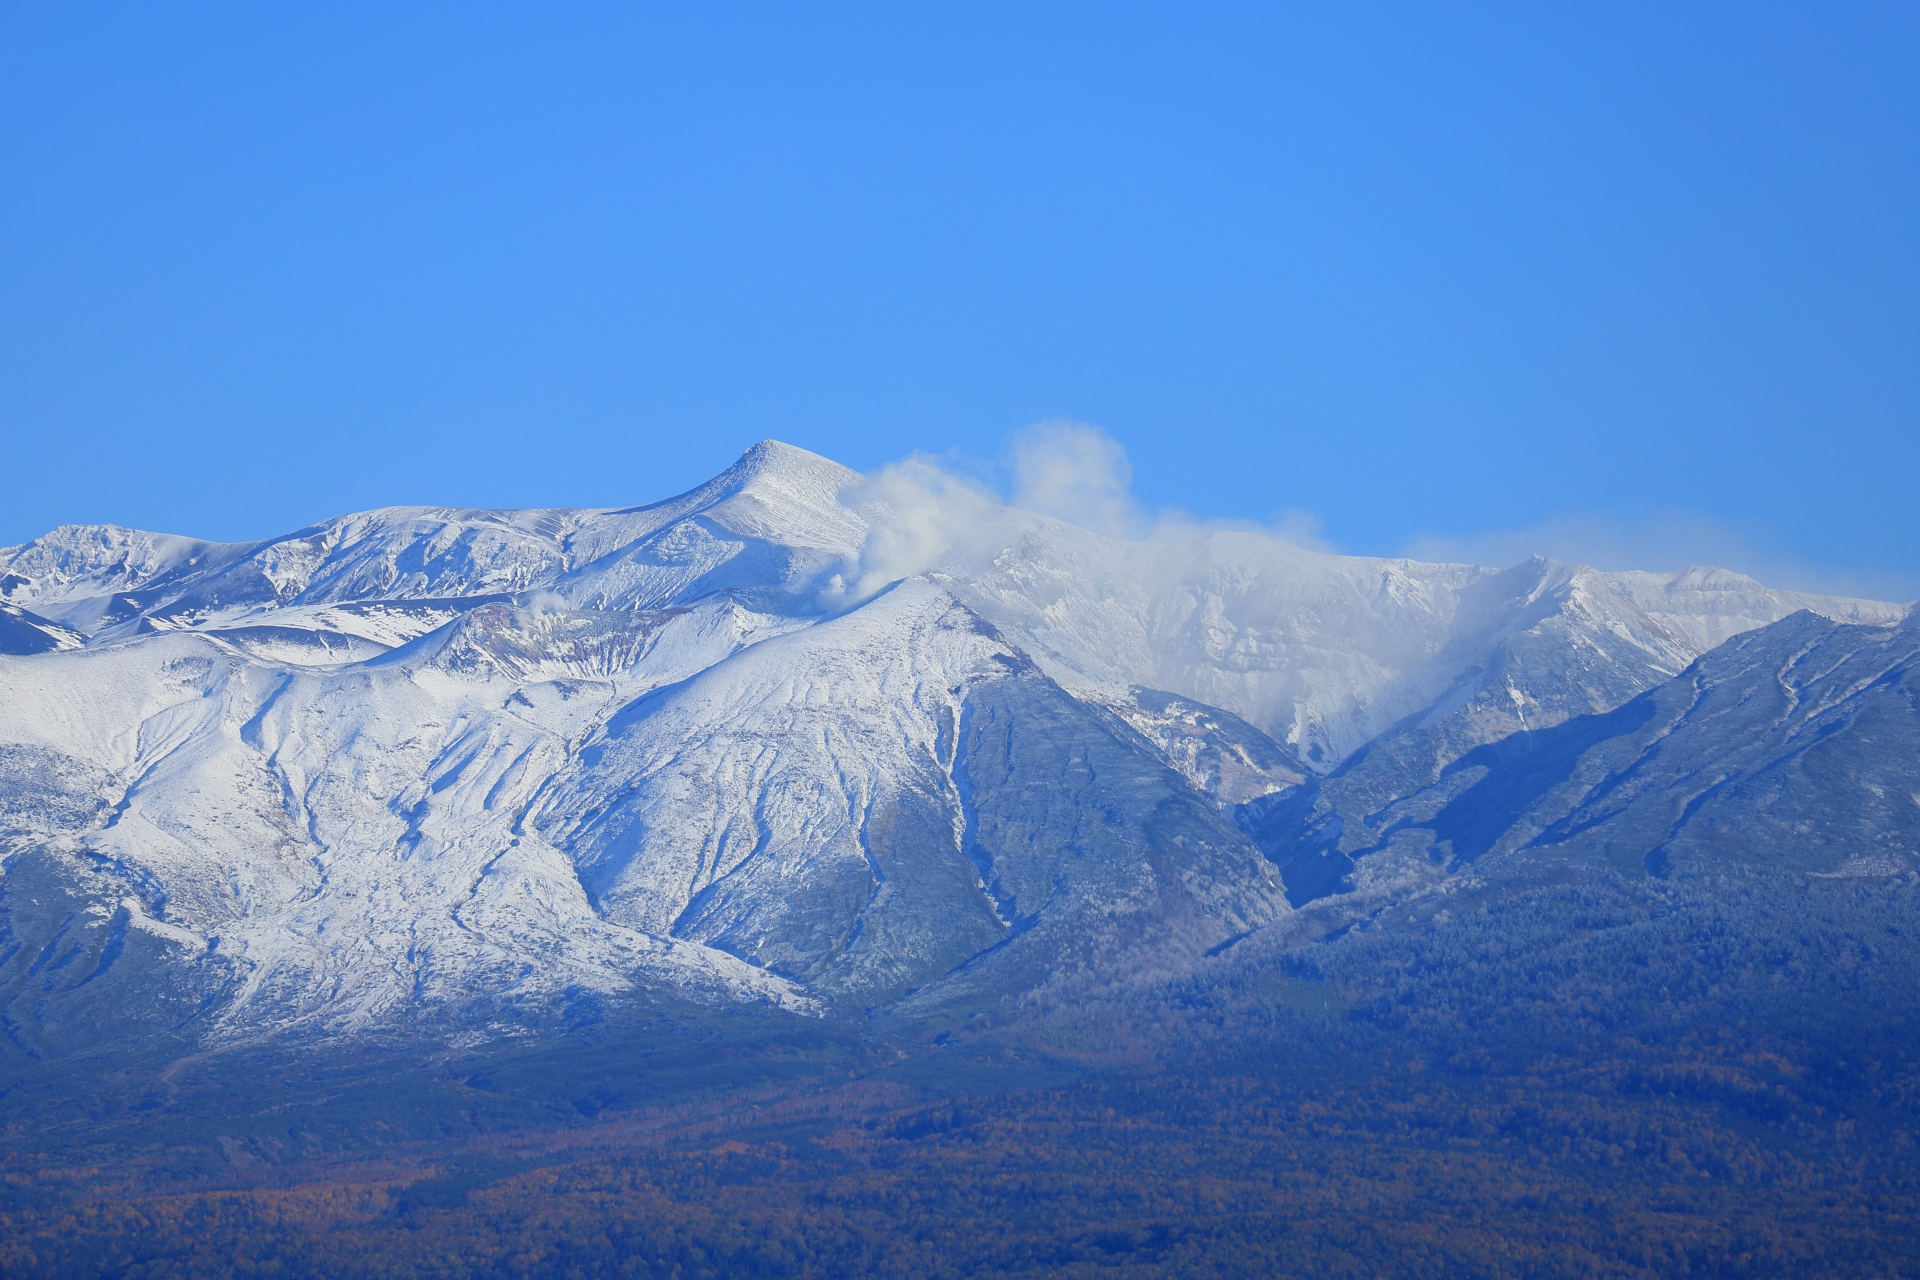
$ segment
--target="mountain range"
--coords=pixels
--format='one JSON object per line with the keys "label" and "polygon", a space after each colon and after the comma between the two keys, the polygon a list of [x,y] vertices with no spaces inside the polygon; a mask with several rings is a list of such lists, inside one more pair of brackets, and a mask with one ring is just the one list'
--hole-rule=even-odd
{"label": "mountain range", "polygon": [[1507,569],[1321,554],[1255,530],[1194,527],[1133,541],[849,468],[770,440],[694,491],[632,509],[512,511],[392,508],[341,517],[267,542],[223,544],[107,526],[69,526],[0,553],[0,1006],[9,1054],[58,1057],[113,1039],[181,1046],[410,1031],[483,1039],[544,1018],[591,1018],[649,992],[715,1006],[952,1015],[1084,988],[1150,984],[1358,926],[1384,909],[1494,878],[1596,873],[1664,881],[1744,874],[1912,878],[1920,866],[1920,618],[1913,606],[1785,593],[1723,569],[1612,573],[1537,558]]}

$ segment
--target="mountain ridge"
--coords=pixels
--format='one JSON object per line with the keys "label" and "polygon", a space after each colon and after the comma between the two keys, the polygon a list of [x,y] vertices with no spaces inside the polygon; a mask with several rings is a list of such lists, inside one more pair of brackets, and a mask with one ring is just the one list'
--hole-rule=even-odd
{"label": "mountain ridge", "polygon": [[[1913,621],[1906,606],[1797,596],[1721,571],[1615,575],[1538,558],[1504,569],[1327,555],[1243,531],[1192,530],[1147,543],[1115,540],[1043,516],[881,485],[804,450],[765,441],[703,486],[639,507],[501,512],[411,506],[339,517],[276,540],[222,545],[103,526],[67,528],[0,554],[10,640],[0,658],[0,889],[12,949],[0,966],[10,1036],[48,1053],[109,1006],[169,1037],[359,1034],[429,1016],[503,1033],[525,1010],[601,1008],[651,990],[805,1011],[852,1005],[930,1011],[1025,999],[1097,976],[1178,971],[1310,904],[1421,892],[1455,862],[1383,855],[1371,826],[1384,811],[1441,812],[1488,751],[1618,713],[1737,641],[1818,605],[1830,627],[1882,630]],[[904,572],[858,599],[832,584],[869,580],[880,563]],[[951,524],[922,549],[905,535]]]}

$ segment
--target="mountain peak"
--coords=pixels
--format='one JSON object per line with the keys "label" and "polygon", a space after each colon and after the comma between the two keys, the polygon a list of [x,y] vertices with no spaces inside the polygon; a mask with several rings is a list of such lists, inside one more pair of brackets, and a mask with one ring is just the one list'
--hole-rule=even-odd
{"label": "mountain peak", "polygon": [[865,523],[840,503],[839,492],[866,479],[861,473],[806,450],[771,439],[754,444],[728,469],[695,490],[655,509],[703,513],[742,534],[795,544],[834,547],[851,554],[865,534]]}
{"label": "mountain peak", "polygon": [[765,439],[748,448],[736,463],[718,478],[733,478],[742,490],[763,478],[792,487],[825,488],[833,492],[864,479],[862,474],[822,455],[773,439]]}

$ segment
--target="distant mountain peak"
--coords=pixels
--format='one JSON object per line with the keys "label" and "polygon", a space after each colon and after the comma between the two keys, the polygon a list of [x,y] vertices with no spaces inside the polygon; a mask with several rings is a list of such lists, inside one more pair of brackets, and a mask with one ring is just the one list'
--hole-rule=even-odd
{"label": "distant mountain peak", "polygon": [[734,467],[752,467],[757,473],[768,471],[813,472],[826,471],[855,480],[863,478],[860,473],[830,458],[772,438],[766,438],[749,447]]}
{"label": "distant mountain peak", "polygon": [[848,487],[862,482],[866,478],[859,472],[821,455],[769,438],[752,446],[729,468],[709,484],[723,493],[752,495],[784,504],[798,501],[819,511],[838,506],[838,494]]}

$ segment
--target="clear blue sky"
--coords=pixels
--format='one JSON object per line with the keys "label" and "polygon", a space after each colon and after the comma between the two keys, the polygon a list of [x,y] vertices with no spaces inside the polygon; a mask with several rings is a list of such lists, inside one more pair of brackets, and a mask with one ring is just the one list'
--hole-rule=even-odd
{"label": "clear blue sky", "polygon": [[147,5],[0,3],[0,544],[70,521],[106,521],[239,540],[377,504],[604,505],[655,499],[691,485],[769,435],[869,468],[916,449],[992,458],[1012,429],[1049,416],[1100,423],[1129,449],[1143,502],[1238,519],[1304,509],[1347,551],[1526,543],[1678,563],[1700,551],[1802,578],[1920,592],[1920,8],[1915,5],[1359,5]]}

